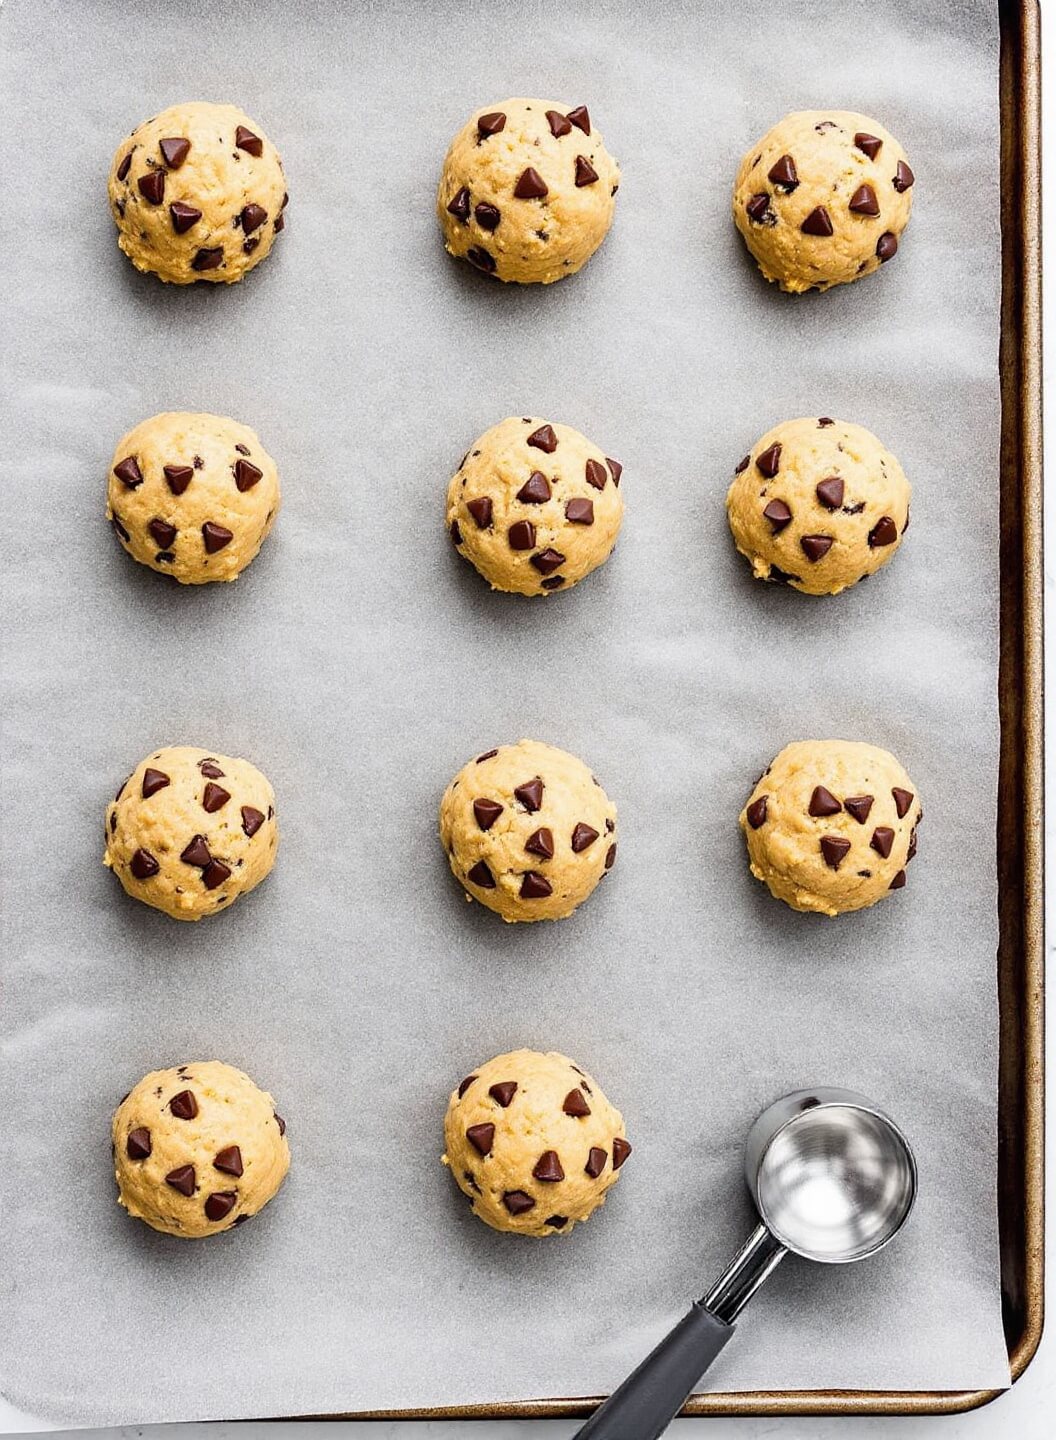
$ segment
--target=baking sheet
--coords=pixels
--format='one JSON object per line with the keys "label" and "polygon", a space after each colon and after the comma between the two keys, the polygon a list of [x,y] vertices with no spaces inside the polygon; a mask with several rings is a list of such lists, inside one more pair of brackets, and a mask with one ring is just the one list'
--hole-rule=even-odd
{"label": "baking sheet", "polygon": [[[899,1117],[919,1153],[922,1194],[912,1224],[887,1253],[849,1271],[784,1265],[709,1378],[712,1388],[983,1388],[1009,1381],[1000,1315],[995,1189],[998,299],[997,13],[990,5],[830,4],[823,27],[768,5],[563,6],[411,5],[14,3],[0,13],[0,144],[9,262],[3,354],[6,734],[3,1283],[11,1325],[0,1341],[0,1388],[19,1407],[66,1425],[461,1404],[607,1392],[723,1265],[750,1222],[739,1147],[755,1111],[786,1088],[832,1081],[864,1090]],[[434,228],[432,190],[447,140],[475,104],[531,92],[586,102],[624,172],[615,230],[582,275],[545,290],[504,289],[447,260]],[[447,1090],[478,1061],[517,1044],[559,1048],[593,1071],[625,1115],[636,1152],[604,1211],[565,1242],[520,1244],[477,1223],[438,1162]],[[289,226],[274,255],[239,288],[174,291],[136,274],[117,250],[105,201],[105,171],[117,138],[160,107],[186,97],[238,100],[280,146],[290,179]],[[912,224],[897,261],[864,284],[796,301],[762,284],[728,220],[728,191],[739,155],[782,112],[826,102],[875,114],[904,141],[918,178]],[[722,503],[732,464],[776,419],[815,411],[864,422],[897,452],[914,484],[913,529],[892,567],[827,602],[753,584],[727,536]],[[294,1169],[277,1203],[240,1233],[184,1247],[127,1220],[114,1204],[106,1131],[113,1102],[149,1067],[216,1055],[244,1067],[275,1094],[289,1123]],[[510,928],[460,897],[435,836],[435,805],[450,774],[473,752],[526,733],[564,746],[590,762],[621,810],[621,859],[599,896],[560,925]],[[873,911],[831,922],[791,914],[749,878],[735,816],[756,774],[785,742],[817,734],[869,739],[898,753],[921,791],[927,815],[907,890]],[[627,521],[613,561],[575,591],[541,604],[490,594],[441,533],[445,482],[469,441],[500,416],[524,410],[575,424],[624,462]],[[183,740],[249,756],[275,783],[284,839],[275,873],[255,896],[203,927],[178,926],[126,899],[98,862],[104,800],[149,748]],[[102,521],[106,466],[117,436],[162,408],[214,409],[252,423],[281,466],[286,507],[265,551],[235,586],[185,592],[127,560]]]}

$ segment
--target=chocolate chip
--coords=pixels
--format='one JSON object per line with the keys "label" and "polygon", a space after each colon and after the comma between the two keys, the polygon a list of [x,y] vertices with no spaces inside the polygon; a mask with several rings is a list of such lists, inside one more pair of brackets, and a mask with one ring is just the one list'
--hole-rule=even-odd
{"label": "chocolate chip", "polygon": [[231,872],[230,868],[221,862],[214,859],[202,871],[202,880],[205,888],[211,891],[217,888],[230,878]]}
{"label": "chocolate chip", "polygon": [[788,193],[792,193],[799,183],[798,176],[793,157],[786,153],[772,166],[768,173],[768,178],[772,183]]}
{"label": "chocolate chip", "polygon": [[232,1228],[236,1228],[250,1220],[252,1217],[246,1213],[242,1213],[235,1218]]}
{"label": "chocolate chip", "polygon": [[563,1229],[568,1222],[568,1217],[560,1215],[553,1215],[546,1220],[545,1224],[559,1230]]}
{"label": "chocolate chip", "polygon": [[244,493],[249,490],[259,482],[263,474],[262,470],[248,460],[240,458],[234,465],[234,473],[237,491]]}
{"label": "chocolate chip", "polygon": [[[273,1112],[275,1120],[279,1130],[280,1136],[284,1136],[286,1132],[286,1123],[281,1115],[276,1112]],[[472,1079],[477,1077],[469,1077]]]}
{"label": "chocolate chip", "polygon": [[489,799],[478,799],[473,802],[474,814],[481,831],[489,831],[497,819],[503,812],[504,807],[499,803]]}
{"label": "chocolate chip", "polygon": [[248,447],[241,443],[236,443],[234,447],[237,453],[247,458],[251,453]]}
{"label": "chocolate chip", "polygon": [[478,224],[481,228],[490,233],[496,230],[501,220],[501,213],[497,207],[484,201],[475,206],[474,214]]}
{"label": "chocolate chip", "polygon": [[917,835],[917,831],[915,827],[911,833],[906,859],[908,864],[916,855],[918,846]]}
{"label": "chocolate chip", "polygon": [[567,118],[571,124],[577,126],[581,131],[589,136],[591,132],[591,124],[588,110],[585,105],[581,105],[568,112]]}
{"label": "chocolate chip", "polygon": [[493,503],[491,497],[483,496],[467,502],[467,509],[480,529],[489,529],[492,523]]}
{"label": "chocolate chip", "polygon": [[876,253],[882,264],[894,257],[898,249],[897,237],[891,232],[886,232],[877,240]]}
{"label": "chocolate chip", "polygon": [[605,467],[598,460],[591,459],[586,462],[585,471],[585,478],[592,487],[600,491],[604,490],[608,477]]}
{"label": "chocolate chip", "polygon": [[614,843],[609,846],[606,856],[604,867],[606,871],[611,869],[615,862],[617,851],[617,845]]}
{"label": "chocolate chip", "polygon": [[151,204],[156,206],[161,204],[164,196],[166,171],[159,169],[149,171],[138,179],[137,185],[142,197]]}
{"label": "chocolate chip", "polygon": [[591,1115],[590,1108],[581,1090],[577,1087],[570,1090],[563,1101],[562,1108],[563,1112],[573,1118],[582,1118]]}
{"label": "chocolate chip", "polygon": [[487,138],[502,131],[506,123],[506,115],[502,112],[490,112],[477,118],[477,125],[478,137],[482,139]]}
{"label": "chocolate chip", "polygon": [[866,132],[856,132],[854,136],[854,145],[868,156],[871,160],[875,160],[883,144],[881,139]]}
{"label": "chocolate chip", "polygon": [[525,503],[539,504],[551,499],[551,488],[549,482],[541,472],[535,470],[517,493],[516,498]]}
{"label": "chocolate chip", "polygon": [[[242,247],[243,253],[247,255],[251,255],[255,251],[259,244],[259,237],[255,237],[244,240]],[[235,1225],[250,1217],[243,1215],[237,1218]]]}
{"label": "chocolate chip", "polygon": [[876,217],[881,212],[875,192],[869,184],[863,184],[855,190],[849,202],[849,209],[855,213],[870,217]]}
{"label": "chocolate chip", "polygon": [[621,1137],[615,1137],[612,1146],[612,1162],[614,1171],[619,1169],[632,1152],[632,1146],[627,1140]]}
{"label": "chocolate chip", "polygon": [[450,535],[453,542],[456,546],[460,546],[463,542],[463,538],[461,533],[461,529],[457,520],[452,520],[450,528]]}
{"label": "chocolate chip", "polygon": [[463,1079],[460,1084],[457,1091],[457,1097],[461,1100],[469,1087],[477,1078],[477,1074],[471,1074]]}
{"label": "chocolate chip", "polygon": [[148,524],[148,531],[160,549],[167,550],[173,545],[177,535],[177,529],[174,525],[159,518],[154,518]]}
{"label": "chocolate chip", "polygon": [[561,1181],[566,1177],[557,1152],[549,1149],[542,1154],[533,1169],[532,1173],[534,1178],[542,1182],[555,1183]]}
{"label": "chocolate chip", "polygon": [[532,833],[525,843],[525,849],[531,853],[536,854],[543,858],[548,859],[552,858],[554,854],[554,843],[552,831],[546,827],[541,827]]}
{"label": "chocolate chip", "polygon": [[548,193],[548,188],[544,180],[533,167],[527,167],[521,174],[516,183],[513,194],[518,198],[525,199],[539,199],[545,197]]}
{"label": "chocolate chip", "polygon": [[231,531],[213,522],[206,522],[202,527],[202,532],[205,549],[207,553],[212,554],[222,549],[232,541],[234,537]]}
{"label": "chocolate chip", "polygon": [[196,1178],[194,1166],[188,1164],[176,1168],[166,1174],[165,1180],[168,1185],[186,1197],[192,1196],[196,1188]]}
{"label": "chocolate chip", "polygon": [[867,820],[875,798],[870,795],[859,796],[846,798],[844,802],[844,809],[860,824],[865,824]]}
{"label": "chocolate chip", "polygon": [[607,1152],[599,1147],[591,1147],[585,1167],[585,1173],[592,1178],[598,1178],[603,1171],[608,1158]]}
{"label": "chocolate chip", "polygon": [[196,834],[181,853],[180,860],[189,865],[203,868],[211,862],[211,856],[204,835]]}
{"label": "chocolate chip", "polygon": [[159,770],[149,767],[144,770],[142,782],[142,798],[147,799],[171,783],[170,776]]}
{"label": "chocolate chip", "polygon": [[807,535],[800,538],[800,545],[804,553],[812,563],[818,562],[828,553],[834,542],[834,538],[826,535]]}
{"label": "chocolate chip", "polygon": [[502,1108],[508,1108],[518,1088],[518,1083],[515,1081],[497,1082],[489,1088],[489,1094]]}
{"label": "chocolate chip", "polygon": [[875,828],[870,842],[871,848],[885,859],[890,856],[896,834],[892,828],[884,826]]}
{"label": "chocolate chip", "polygon": [[892,518],[884,515],[877,523],[869,533],[868,540],[870,548],[882,547],[894,544],[898,538],[897,526]]}
{"label": "chocolate chip", "polygon": [[263,140],[253,132],[243,125],[239,125],[236,129],[235,140],[236,147],[241,149],[258,158],[263,154]]}
{"label": "chocolate chip", "polygon": [[815,490],[818,501],[829,510],[838,510],[843,503],[845,488],[845,482],[840,477],[829,477],[818,483]]}
{"label": "chocolate chip", "polygon": [[751,221],[758,224],[764,223],[770,216],[770,198],[767,193],[763,192],[752,196],[746,204],[746,214]]}
{"label": "chocolate chip", "polygon": [[495,888],[496,883],[491,871],[483,860],[479,860],[468,872],[467,879],[479,888],[491,889]]}
{"label": "chocolate chip", "polygon": [[823,836],[820,841],[820,848],[826,864],[833,870],[837,870],[851,847],[851,841],[835,836]]}
{"label": "chocolate chip", "polygon": [[138,880],[144,880],[157,874],[160,868],[159,863],[151,853],[143,848],[138,848],[131,857],[130,868],[132,875]]}
{"label": "chocolate chip", "polygon": [[820,785],[815,787],[812,793],[807,812],[814,818],[830,816],[840,812],[842,808],[841,802],[825,787]]}
{"label": "chocolate chip", "polygon": [[898,890],[905,886],[907,879],[907,873],[905,869],[900,869],[893,878],[889,886],[889,890]]}
{"label": "chocolate chip", "polygon": [[542,425],[527,437],[526,443],[530,446],[537,448],[549,454],[555,451],[558,444],[558,440],[552,426],[548,423]]}
{"label": "chocolate chip", "polygon": [[749,805],[746,811],[746,819],[752,829],[758,829],[765,823],[767,816],[768,796],[763,795]]}
{"label": "chocolate chip", "polygon": [[230,799],[230,793],[218,785],[210,781],[205,786],[201,803],[207,813],[214,813],[225,805]]}
{"label": "chocolate chip", "polygon": [[470,211],[470,190],[466,187],[461,187],[447,206],[448,212],[463,223],[467,223]]}
{"label": "chocolate chip", "polygon": [[534,812],[541,807],[544,788],[544,783],[541,778],[537,776],[515,788],[514,795],[527,811]]}
{"label": "chocolate chip", "polygon": [[571,523],[580,524],[589,526],[594,524],[594,509],[592,500],[585,498],[575,498],[567,502],[565,508],[566,519]]}
{"label": "chocolate chip", "polygon": [[549,881],[542,875],[534,871],[530,871],[523,874],[519,894],[522,899],[537,899],[549,897],[552,893],[552,887]]}
{"label": "chocolate chip", "polygon": [[233,1192],[213,1192],[207,1199],[204,1207],[206,1216],[210,1221],[218,1222],[226,1218],[237,1203],[237,1194]]}
{"label": "chocolate chip", "polygon": [[185,465],[165,465],[163,469],[166,481],[171,492],[175,495],[180,495],[187,489],[193,476],[193,468]]}
{"label": "chocolate chip", "polygon": [[622,474],[623,468],[621,463],[615,460],[610,457],[606,457],[606,463],[611,473],[614,485],[618,488]]}
{"label": "chocolate chip", "polygon": [[253,837],[265,822],[265,817],[262,812],[251,806],[241,806],[242,828],[247,837]]}
{"label": "chocolate chip", "polygon": [[481,1123],[468,1128],[465,1136],[482,1157],[486,1157],[491,1153],[495,1132],[495,1126],[491,1123]]}
{"label": "chocolate chip", "polygon": [[132,158],[132,153],[130,150],[123,158],[117,170],[117,179],[122,182],[126,180],[128,174],[130,169]]}
{"label": "chocolate chip", "polygon": [[207,778],[215,779],[224,778],[224,772],[212,757],[206,757],[197,763],[201,774]]}
{"label": "chocolate chip", "polygon": [[758,456],[755,461],[756,467],[763,476],[769,479],[774,478],[778,472],[782,450],[782,444],[774,443]]}
{"label": "chocolate chip", "polygon": [[787,584],[799,580],[799,577],[783,570],[779,567],[771,564],[769,572],[766,578],[768,582],[783,584]]}
{"label": "chocolate chip", "polygon": [[896,166],[896,170],[892,182],[896,191],[902,193],[913,185],[915,178],[912,170],[906,162],[899,160]]}
{"label": "chocolate chip", "polygon": [[284,230],[286,221],[284,213],[280,213],[273,223],[273,231],[276,236]]}
{"label": "chocolate chip", "polygon": [[171,202],[169,207],[174,231],[178,234],[184,234],[202,218],[202,211],[182,201]]}
{"label": "chocolate chip", "polygon": [[243,1163],[240,1149],[238,1145],[232,1145],[222,1149],[216,1153],[213,1162],[213,1167],[224,1173],[230,1174],[236,1177],[241,1177],[243,1173]]}
{"label": "chocolate chip", "polygon": [[498,751],[497,749],[492,749],[476,757],[475,763],[479,764],[497,755]]}
{"label": "chocolate chip", "polygon": [[565,561],[566,557],[551,546],[530,557],[530,562],[542,575],[549,575],[558,569]]}
{"label": "chocolate chip", "polygon": [[895,802],[897,814],[900,819],[905,817],[914,801],[914,794],[904,788],[894,787],[891,792]]}
{"label": "chocolate chip", "polygon": [[244,207],[240,213],[241,225],[244,232],[247,236],[260,227],[268,218],[267,213],[260,204],[250,203]]}
{"label": "chocolate chip", "polygon": [[191,268],[197,272],[208,271],[221,267],[224,253],[222,247],[206,247],[197,250],[191,262]]}
{"label": "chocolate chip", "polygon": [[530,521],[519,521],[509,528],[508,535],[508,540],[511,548],[515,550],[528,550],[534,547],[536,538],[535,527]]}
{"label": "chocolate chip", "polygon": [[809,213],[800,226],[801,232],[805,234],[817,237],[827,237],[833,235],[833,226],[827,210],[822,206],[817,206]]}
{"label": "chocolate chip", "polygon": [[503,1202],[509,1213],[514,1216],[520,1215],[534,1208],[536,1201],[522,1190],[506,1191],[503,1195]]}
{"label": "chocolate chip", "polygon": [[570,133],[572,126],[569,119],[556,110],[547,110],[545,114],[552,134],[555,138],[559,138]]}
{"label": "chocolate chip", "polygon": [[565,582],[565,577],[559,575],[555,575],[540,581],[540,587],[544,590],[551,591],[561,587]]}
{"label": "chocolate chip", "polygon": [[774,534],[780,533],[793,519],[790,507],[782,500],[774,500],[767,504],[763,511],[764,517],[770,522]]}
{"label": "chocolate chip", "polygon": [[195,1095],[189,1090],[184,1090],[173,1096],[169,1103],[169,1109],[174,1117],[185,1121],[193,1119],[198,1115],[198,1107]]}
{"label": "chocolate chip", "polygon": [[575,161],[575,174],[574,183],[577,188],[584,188],[597,182],[599,178],[598,174],[588,159],[581,155],[577,155]]}
{"label": "chocolate chip", "polygon": [[136,459],[130,456],[119,462],[113,469],[113,473],[128,489],[133,490],[143,483],[144,478]]}
{"label": "chocolate chip", "polygon": [[191,149],[190,141],[184,138],[162,138],[159,143],[159,148],[166,165],[171,169],[179,169],[185,161]]}
{"label": "chocolate chip", "polygon": [[126,1143],[126,1153],[129,1159],[136,1161],[143,1160],[149,1157],[152,1151],[151,1131],[145,1127],[136,1127],[129,1132]]}
{"label": "chocolate chip", "polygon": [[492,256],[481,247],[473,246],[466,253],[466,258],[477,268],[488,274],[493,274],[496,269],[496,263]]}
{"label": "chocolate chip", "polygon": [[599,836],[599,832],[589,825],[579,821],[573,829],[571,837],[571,847],[574,853],[580,853],[589,847]]}

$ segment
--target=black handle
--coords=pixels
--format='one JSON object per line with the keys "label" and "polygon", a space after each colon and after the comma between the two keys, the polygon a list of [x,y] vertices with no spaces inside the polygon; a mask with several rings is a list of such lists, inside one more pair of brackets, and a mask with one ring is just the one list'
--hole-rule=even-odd
{"label": "black handle", "polygon": [[623,1383],[599,1408],[576,1434],[573,1440],[656,1440],[676,1416],[700,1378],[718,1356],[734,1332],[734,1326],[718,1319],[698,1302]]}

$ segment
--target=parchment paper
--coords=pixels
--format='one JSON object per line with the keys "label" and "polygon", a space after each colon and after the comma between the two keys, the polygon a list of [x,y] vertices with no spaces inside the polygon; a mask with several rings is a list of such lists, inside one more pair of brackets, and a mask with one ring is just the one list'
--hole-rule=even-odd
{"label": "parchment paper", "polygon": [[[6,609],[4,1139],[1,1388],[20,1407],[65,1424],[251,1416],[588,1395],[609,1390],[723,1266],[752,1220],[739,1168],[742,1140],[756,1111],[787,1088],[830,1082],[862,1089],[899,1117],[920,1157],[920,1206],[896,1246],[844,1271],[788,1262],[758,1298],[709,1381],[717,1389],[1005,1385],[995,1218],[998,155],[996,8],[989,3],[669,4],[188,4],[12,0],[0,16],[0,137],[6,230],[3,465]],[[431,208],[446,142],[473,107],[514,93],[585,101],[625,172],[613,234],[582,275],[550,288],[504,289],[445,258]],[[594,1072],[625,1115],[636,1151],[606,1209],[569,1239],[534,1244],[495,1234],[476,1221],[438,1161],[447,1092],[477,1061],[517,1044],[563,1050]],[[239,101],[279,144],[289,175],[289,226],[274,255],[240,287],[172,289],[135,273],[118,251],[104,195],[108,161],[118,138],[161,107],[186,97]],[[913,220],[896,262],[863,283],[795,301],[762,283],[728,220],[728,193],[741,152],[786,109],[828,104],[874,113],[904,141],[917,175]],[[914,484],[913,527],[895,564],[849,593],[821,601],[753,583],[727,532],[722,501],[734,463],[772,422],[807,412],[862,421],[896,450]],[[205,1244],[179,1244],[127,1219],[115,1204],[107,1131],[112,1105],[146,1069],[215,1055],[245,1068],[275,1094],[288,1121],[294,1167],[280,1198],[251,1226]],[[461,898],[434,833],[441,788],[470,754],[526,734],[562,745],[591,763],[621,810],[621,859],[599,895],[564,923],[511,928]],[[750,878],[735,817],[758,771],[793,737],[867,738],[896,752],[921,790],[927,814],[908,889],[872,911],[833,921],[793,915]],[[625,463],[626,527],[612,562],[573,592],[535,603],[489,593],[442,532],[445,482],[470,440],[500,417],[524,411],[573,423]],[[131,766],[153,747],[185,741],[251,757],[276,785],[283,838],[276,872],[253,897],[206,925],[182,926],[127,899],[100,863],[103,804]],[[118,435],[166,407],[227,412],[255,426],[282,469],[286,507],[262,555],[236,585],[183,590],[126,558],[102,518],[107,464]]]}

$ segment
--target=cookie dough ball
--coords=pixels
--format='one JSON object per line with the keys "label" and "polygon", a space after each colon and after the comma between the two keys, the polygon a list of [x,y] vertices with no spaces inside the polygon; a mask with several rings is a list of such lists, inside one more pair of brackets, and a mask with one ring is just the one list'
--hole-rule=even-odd
{"label": "cookie dough ball", "polygon": [[601,244],[612,223],[620,175],[584,105],[572,107],[552,101],[513,98],[477,111],[452,142],[445,159],[437,195],[437,209],[447,252],[504,281],[548,284],[578,271]]}
{"label": "cookie dough ball", "polygon": [[148,1073],[120,1103],[112,1120],[112,1140],[119,1204],[156,1230],[183,1238],[199,1238],[238,1226],[259,1212],[279,1191],[290,1164],[285,1122],[275,1111],[273,1099],[241,1071],[219,1061],[207,1061]]}
{"label": "cookie dough ball", "polygon": [[198,280],[234,283],[266,257],[284,226],[284,209],[288,199],[281,159],[258,125],[235,106],[192,102],[170,107],[144,123],[119,145],[111,165],[108,186],[110,205],[118,230],[118,244],[139,271],[152,272],[165,282],[188,285]]}
{"label": "cookie dough ball", "polygon": [[576,1222],[586,1220],[603,1202],[631,1150],[620,1113],[609,1103],[595,1080],[563,1055],[522,1049],[494,1057],[465,1079],[451,1095],[445,1119],[445,1152],[443,1159],[477,1215],[495,1230],[538,1236],[569,1233]]}
{"label": "cookie dough ball", "polygon": [[614,863],[617,851],[616,810],[589,769],[576,757],[542,742],[522,740],[490,751],[469,762],[448,785],[440,805],[440,835],[453,872],[471,899],[475,899],[510,922],[565,918],[587,898]]}
{"label": "cookie dough ball", "polygon": [[188,745],[163,748],[142,761],[121,787],[106,811],[104,864],[111,868],[128,894],[177,919],[193,921],[222,910],[260,883],[272,869],[279,840],[272,787],[251,763]]}
{"label": "cookie dough ball", "polygon": [[767,432],[739,464],[727,496],[728,519],[738,550],[749,560],[757,579],[779,581],[811,595],[835,594],[878,570],[892,558],[909,523],[910,486],[897,459],[866,428],[843,421],[814,417],[786,421]]}
{"label": "cookie dough ball", "polygon": [[895,757],[887,751],[865,743],[840,740],[798,741],[783,749],[758,782],[739,820],[747,841],[751,871],[777,897],[796,910],[834,915],[868,907],[906,884],[906,866],[916,853],[916,828],[923,815],[914,785]]}
{"label": "cookie dough ball", "polygon": [[122,438],[113,455],[108,485],[107,516],[125,549],[138,561],[187,585],[234,579],[254,559],[269,532],[281,503],[277,468],[252,429],[224,416],[169,411],[145,420]]}
{"label": "cookie dough ball", "polygon": [[446,522],[453,542],[494,589],[526,595],[544,595],[572,587],[607,559],[615,544],[624,512],[619,485],[623,467],[570,427],[530,417],[510,417],[485,432],[468,451],[448,488]]}
{"label": "cookie dough ball", "polygon": [[847,111],[805,111],[788,114],[743,157],[733,191],[733,218],[767,281],[776,281],[782,290],[798,293],[813,289],[824,290],[870,273],[894,256],[910,215],[914,175],[898,142],[875,119]]}

